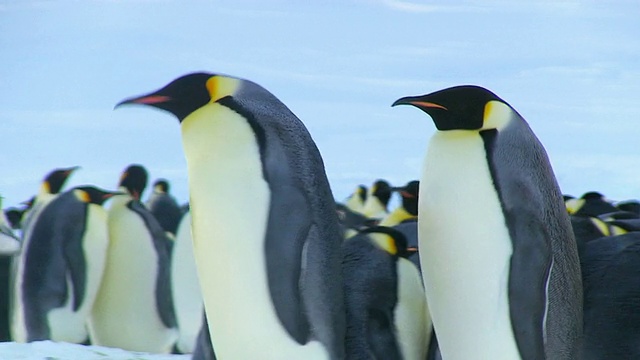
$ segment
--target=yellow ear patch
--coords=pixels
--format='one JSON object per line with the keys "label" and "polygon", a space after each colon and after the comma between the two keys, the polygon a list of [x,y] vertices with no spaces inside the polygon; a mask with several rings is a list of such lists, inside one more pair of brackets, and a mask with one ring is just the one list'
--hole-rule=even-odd
{"label": "yellow ear patch", "polygon": [[214,102],[226,96],[233,95],[239,87],[241,80],[220,75],[215,75],[207,80],[206,85],[208,91],[211,98],[211,102]]}
{"label": "yellow ear patch", "polygon": [[612,235],[609,226],[603,221],[597,218],[589,218],[593,225],[595,225],[598,229],[604,236],[608,236]]}
{"label": "yellow ear patch", "polygon": [[373,242],[379,247],[387,252],[392,255],[397,255],[397,248],[394,239],[390,236],[386,234],[376,233],[371,233],[369,235]]}
{"label": "yellow ear patch", "polygon": [[505,127],[510,121],[514,114],[512,109],[506,104],[500,101],[492,100],[485,105],[484,112],[483,125],[482,130],[493,129],[497,129],[499,130]]}
{"label": "yellow ear patch", "polygon": [[583,199],[570,199],[565,202],[565,205],[569,214],[575,214],[584,204],[585,200]]}
{"label": "yellow ear patch", "polygon": [[79,200],[83,202],[88,203],[90,202],[90,197],[88,193],[82,190],[76,190],[75,189],[74,194]]}

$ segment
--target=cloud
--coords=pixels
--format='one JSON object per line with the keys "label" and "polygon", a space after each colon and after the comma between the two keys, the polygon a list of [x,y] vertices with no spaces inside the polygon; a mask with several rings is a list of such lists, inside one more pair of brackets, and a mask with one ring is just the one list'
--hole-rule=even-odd
{"label": "cloud", "polygon": [[481,10],[483,8],[473,5],[462,5],[458,6],[423,4],[400,0],[381,0],[380,3],[395,10],[414,13],[425,13],[448,12],[473,12]]}

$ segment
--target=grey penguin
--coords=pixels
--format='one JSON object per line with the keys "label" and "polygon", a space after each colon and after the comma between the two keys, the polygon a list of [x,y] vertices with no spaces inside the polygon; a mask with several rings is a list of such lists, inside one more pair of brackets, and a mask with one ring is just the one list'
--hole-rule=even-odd
{"label": "grey penguin", "polygon": [[115,194],[92,186],[83,186],[74,188],[61,194],[51,201],[32,224],[31,236],[22,250],[22,266],[24,270],[15,281],[20,290],[18,302],[14,303],[13,312],[21,312],[12,317],[23,321],[11,323],[13,339],[19,342],[45,340],[61,341],[73,343],[84,343],[88,338],[86,323],[102,278],[105,254],[108,240],[106,214],[102,206],[103,202]]}
{"label": "grey penguin", "polygon": [[430,140],[420,180],[419,219],[420,258],[428,303],[443,358],[462,359],[480,358],[505,359],[580,359],[582,324],[582,288],[577,248],[561,192],[544,148],[526,122],[509,104],[484,87],[466,85],[449,88],[425,95],[405,97],[397,100],[393,105],[412,105],[428,114],[438,130]]}
{"label": "grey penguin", "polygon": [[178,335],[171,291],[170,270],[170,250],[171,242],[158,222],[139,200],[146,186],[148,177],[146,169],[140,165],[135,164],[127,167],[120,178],[118,189],[122,194],[113,196],[108,213],[109,242],[106,257],[103,279],[89,319],[89,331],[93,345],[117,347],[127,350],[157,353],[169,353]]}
{"label": "grey penguin", "polygon": [[402,233],[391,228],[377,226],[363,230],[358,235],[343,241],[343,266],[345,295],[347,314],[347,353],[349,359],[390,359],[425,360],[431,328],[431,322],[419,271],[416,266],[406,259],[416,248],[409,249],[405,238]]}
{"label": "grey penguin", "polygon": [[[40,214],[52,200],[56,198],[72,173],[78,169],[78,165],[73,167],[54,169],[45,176],[36,195],[24,202],[26,211],[22,214],[19,225],[21,230],[21,248],[26,248],[30,240],[32,229]],[[18,280],[23,277],[24,269],[24,258],[21,251],[11,258],[12,262],[10,269],[9,282],[10,292],[9,306],[10,310],[12,340],[19,342],[26,342],[26,331],[22,325],[24,323],[23,312],[19,308],[22,297],[22,290]]]}
{"label": "grey penguin", "polygon": [[170,188],[168,181],[165,179],[159,179],[154,182],[152,193],[147,202],[146,206],[158,221],[164,230],[170,233],[174,237],[176,236],[179,224],[183,214],[174,197],[169,194]]}
{"label": "grey penguin", "polygon": [[638,285],[638,279],[640,275],[640,232],[631,232],[623,235],[603,237],[586,243],[584,251],[581,258],[584,288],[584,344],[583,359],[587,360],[604,359],[635,359],[640,358],[640,349],[638,345],[640,341],[640,289]]}
{"label": "grey penguin", "polygon": [[217,356],[224,359],[343,359],[345,325],[340,246],[342,241],[333,198],[320,153],[303,123],[274,95],[254,82],[234,77],[200,72],[182,76],[153,93],[124,100],[120,104],[145,104],[170,112],[179,119],[188,171],[194,249],[210,332]]}

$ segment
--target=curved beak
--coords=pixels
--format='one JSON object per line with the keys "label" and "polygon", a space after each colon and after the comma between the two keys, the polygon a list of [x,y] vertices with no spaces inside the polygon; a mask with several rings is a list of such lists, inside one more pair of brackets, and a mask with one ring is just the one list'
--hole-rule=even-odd
{"label": "curved beak", "polygon": [[145,95],[126,99],[122,101],[115,105],[114,110],[121,106],[125,105],[136,104],[149,105],[153,105],[166,102],[172,100],[170,96],[159,95],[155,93]]}
{"label": "curved beak", "polygon": [[420,100],[424,97],[420,96],[407,96],[409,97],[404,97],[397,100],[392,104],[392,107],[399,105],[412,105],[422,109],[427,108],[436,108],[444,110],[448,110],[447,108],[441,105],[431,102]]}

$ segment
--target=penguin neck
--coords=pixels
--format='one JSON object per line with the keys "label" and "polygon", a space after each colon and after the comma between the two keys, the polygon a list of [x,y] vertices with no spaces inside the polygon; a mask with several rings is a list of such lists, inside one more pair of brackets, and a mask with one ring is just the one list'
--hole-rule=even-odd
{"label": "penguin neck", "polygon": [[399,206],[381,220],[379,224],[381,226],[394,226],[408,220],[413,220],[418,217],[409,213],[403,206]]}
{"label": "penguin neck", "polygon": [[387,209],[386,204],[383,204],[378,197],[371,195],[367,197],[367,201],[364,206],[363,213],[366,216],[372,218],[379,218],[384,217],[387,213]]}

